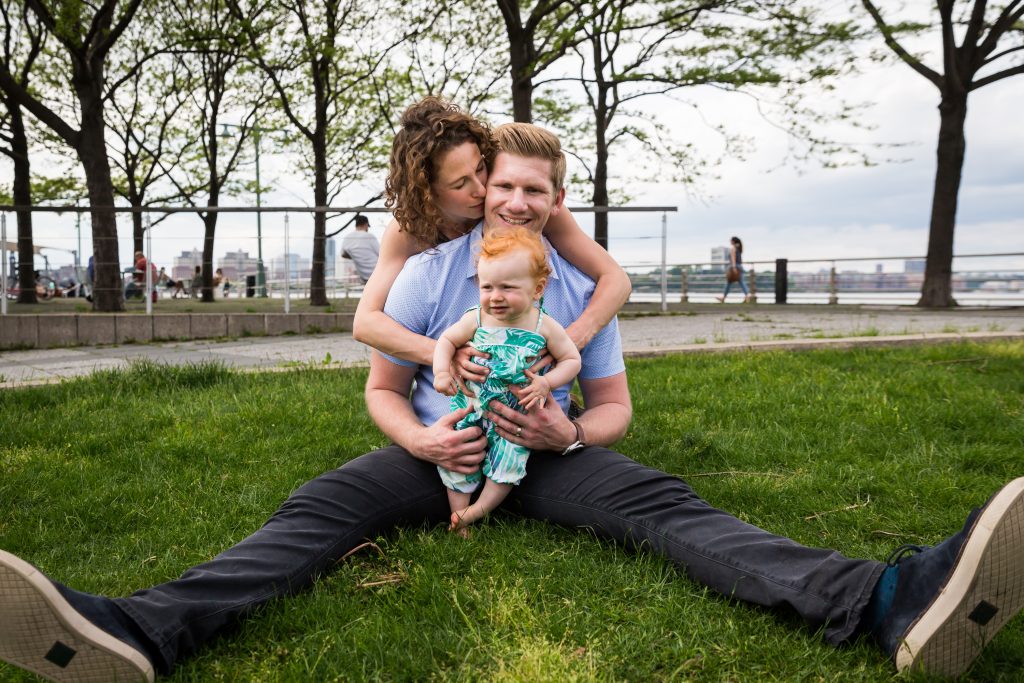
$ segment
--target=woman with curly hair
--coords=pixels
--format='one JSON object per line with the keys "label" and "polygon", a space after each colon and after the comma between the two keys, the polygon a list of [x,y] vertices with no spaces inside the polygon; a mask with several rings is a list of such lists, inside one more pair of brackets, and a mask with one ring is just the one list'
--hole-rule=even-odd
{"label": "woman with curly hair", "polygon": [[[385,184],[386,204],[395,217],[383,236],[378,264],[365,288],[354,318],[353,334],[356,339],[393,356],[424,365],[431,365],[436,341],[409,331],[382,312],[388,293],[408,257],[469,232],[483,216],[488,172],[496,151],[489,128],[453,104],[436,97],[428,97],[405,110],[391,150],[389,176]],[[571,339],[581,349],[611,320],[628,298],[631,288],[627,275],[603,248],[583,232],[567,210],[550,219],[543,233],[561,255],[591,277],[598,285],[586,310],[567,330]]]}

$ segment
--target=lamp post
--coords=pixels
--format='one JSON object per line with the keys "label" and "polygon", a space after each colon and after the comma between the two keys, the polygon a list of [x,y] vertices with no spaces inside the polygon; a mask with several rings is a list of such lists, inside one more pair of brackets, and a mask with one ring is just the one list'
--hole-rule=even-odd
{"label": "lamp post", "polygon": [[[272,130],[262,128],[257,125],[247,127],[253,134],[255,154],[256,200],[257,210],[256,214],[257,224],[257,261],[256,292],[259,297],[267,297],[264,264],[262,254],[262,224],[261,199],[260,164],[260,134]],[[243,129],[236,124],[222,123],[221,138],[229,138],[233,136],[228,132],[228,128]]]}

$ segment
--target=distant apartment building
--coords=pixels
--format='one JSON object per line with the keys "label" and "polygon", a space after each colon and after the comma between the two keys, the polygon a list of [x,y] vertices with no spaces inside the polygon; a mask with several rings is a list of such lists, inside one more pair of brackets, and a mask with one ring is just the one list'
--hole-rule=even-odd
{"label": "distant apartment building", "polygon": [[711,262],[714,264],[720,264],[724,267],[725,264],[729,263],[730,259],[730,250],[728,246],[717,246],[711,248]]}
{"label": "distant apartment building", "polygon": [[290,279],[291,281],[304,280],[309,278],[311,273],[311,259],[292,253],[279,257],[271,258],[269,269],[271,279],[278,280]]}
{"label": "distant apartment building", "polygon": [[255,257],[251,257],[247,251],[239,250],[238,251],[225,253],[220,259],[217,267],[221,268],[225,277],[230,281],[243,281],[247,275],[256,275],[258,262]]}
{"label": "distant apartment building", "polygon": [[196,266],[201,266],[202,262],[202,251],[198,249],[194,248],[189,251],[182,251],[180,256],[174,257],[172,262],[171,277],[176,280],[180,279],[189,280],[193,277]]}

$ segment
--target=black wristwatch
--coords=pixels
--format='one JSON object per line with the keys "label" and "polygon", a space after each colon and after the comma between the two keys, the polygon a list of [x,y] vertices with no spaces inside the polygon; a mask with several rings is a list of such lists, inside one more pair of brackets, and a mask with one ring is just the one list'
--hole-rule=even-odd
{"label": "black wristwatch", "polygon": [[576,432],[576,440],[563,450],[562,455],[569,455],[583,449],[586,445],[584,432],[582,427],[579,422],[573,419],[571,422],[575,428]]}

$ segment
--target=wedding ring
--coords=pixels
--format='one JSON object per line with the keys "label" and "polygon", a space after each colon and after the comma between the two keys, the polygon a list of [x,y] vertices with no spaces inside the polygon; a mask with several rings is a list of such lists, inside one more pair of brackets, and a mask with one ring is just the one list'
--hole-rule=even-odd
{"label": "wedding ring", "polygon": [[519,426],[516,431],[516,438],[521,437],[522,433],[522,428],[523,427]]}

